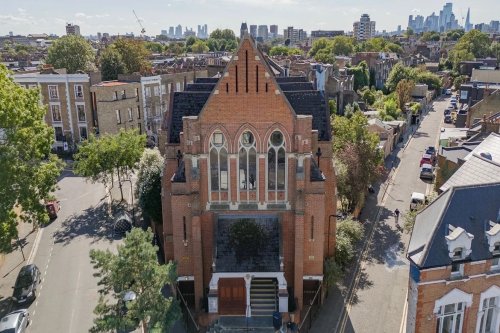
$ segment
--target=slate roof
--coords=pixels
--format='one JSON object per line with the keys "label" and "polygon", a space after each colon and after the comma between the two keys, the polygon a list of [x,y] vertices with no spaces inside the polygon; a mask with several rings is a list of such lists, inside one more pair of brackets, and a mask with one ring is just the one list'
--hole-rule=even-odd
{"label": "slate roof", "polygon": [[500,162],[500,134],[492,133],[487,137],[475,148],[473,152],[469,153],[465,158],[466,161],[471,158],[473,154],[480,154],[486,152],[490,153],[493,161]]}
{"label": "slate roof", "polygon": [[175,92],[173,99],[173,106],[169,121],[167,123],[167,128],[169,135],[168,143],[179,143],[180,139],[179,135],[182,130],[183,123],[182,121],[182,117],[189,116],[198,116],[209,97],[211,93],[209,92]]}
{"label": "slate roof", "polygon": [[284,93],[295,112],[300,115],[309,115],[313,116],[312,124],[312,128],[318,131],[318,137],[320,141],[327,141],[331,139],[330,124],[330,117],[329,110],[323,95],[318,91],[314,90],[312,91],[289,91]]}
{"label": "slate roof", "polygon": [[211,92],[214,88],[216,84],[214,83],[197,83],[195,84],[188,84],[185,89],[185,91],[200,91]]}
{"label": "slate roof", "polygon": [[474,236],[471,247],[472,252],[466,260],[475,261],[486,260],[492,258],[485,232],[490,228],[489,221],[499,223],[500,199],[500,182],[488,184],[451,187],[417,215],[408,250],[408,258],[420,268],[427,268],[451,265],[451,260],[449,256],[447,243],[445,237],[449,234],[448,225],[461,228]]}
{"label": "slate roof", "polygon": [[278,83],[283,92],[290,91],[301,91],[314,90],[312,83],[308,82],[278,82]]}
{"label": "slate roof", "polygon": [[459,160],[463,160],[472,150],[471,148],[463,146],[455,146],[453,147],[441,147],[440,150],[439,155],[443,156],[444,157],[448,160],[458,164]]}
{"label": "slate roof", "polygon": [[291,76],[287,77],[276,77],[276,81],[279,83],[302,82],[308,82],[307,78],[303,76]]}
{"label": "slate roof", "polygon": [[[276,272],[280,271],[279,250],[279,232],[280,226],[278,217],[273,215],[255,216],[229,215],[223,215],[218,217],[215,234],[216,240],[216,256],[215,260],[216,268],[216,272]],[[235,250],[231,244],[231,226],[243,219],[249,219],[260,226],[266,234],[266,240],[256,256],[249,258],[242,258],[238,261],[235,254]]]}
{"label": "slate roof", "polygon": [[211,78],[206,77],[204,78],[197,78],[195,79],[195,83],[211,83],[216,84],[218,82],[219,78],[215,78],[209,77]]}
{"label": "slate roof", "polygon": [[500,163],[489,160],[478,155],[475,154],[467,161],[440,187],[440,191],[445,191],[451,187],[456,186],[476,184],[485,184],[489,183],[500,182]]}

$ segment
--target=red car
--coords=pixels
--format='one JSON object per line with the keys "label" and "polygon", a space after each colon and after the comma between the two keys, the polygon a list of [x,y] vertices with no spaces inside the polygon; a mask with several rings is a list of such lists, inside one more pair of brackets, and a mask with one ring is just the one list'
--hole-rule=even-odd
{"label": "red car", "polygon": [[420,161],[420,166],[421,168],[423,164],[428,164],[433,165],[433,159],[432,155],[428,154],[423,154],[423,155]]}

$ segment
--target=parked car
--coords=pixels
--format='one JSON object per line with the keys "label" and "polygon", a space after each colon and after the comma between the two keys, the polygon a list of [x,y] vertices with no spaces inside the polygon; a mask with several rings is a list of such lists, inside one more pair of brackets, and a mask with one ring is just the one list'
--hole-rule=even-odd
{"label": "parked car", "polygon": [[41,281],[41,275],[39,270],[37,266],[32,264],[22,267],[17,277],[15,284],[13,288],[14,289],[12,298],[14,302],[19,304],[34,300],[36,297],[36,290],[38,286]]}
{"label": "parked car", "polygon": [[451,95],[452,94],[452,90],[450,89],[446,89],[445,94],[447,95]]}
{"label": "parked car", "polygon": [[447,114],[446,116],[445,114],[444,121],[446,123],[452,123],[452,118],[451,114]]}
{"label": "parked car", "polygon": [[434,177],[433,166],[430,164],[423,164],[421,167],[420,174],[420,178],[423,179],[431,179],[431,181]]}
{"label": "parked car", "polygon": [[424,193],[414,192],[411,195],[410,206],[410,210],[415,210],[417,209],[419,205],[421,205],[425,204],[426,200]]}
{"label": "parked car", "polygon": [[429,154],[423,154],[423,155],[420,161],[420,166],[421,168],[423,164],[433,164],[433,156]]}
{"label": "parked car", "polygon": [[452,109],[448,108],[444,110],[444,115],[451,114]]}
{"label": "parked car", "polygon": [[467,112],[469,111],[462,109],[458,111],[457,114],[458,115],[467,115]]}
{"label": "parked car", "polygon": [[29,313],[27,309],[21,309],[12,312],[8,314],[0,320],[0,333],[21,333],[25,332],[28,325],[30,321],[29,317]]}

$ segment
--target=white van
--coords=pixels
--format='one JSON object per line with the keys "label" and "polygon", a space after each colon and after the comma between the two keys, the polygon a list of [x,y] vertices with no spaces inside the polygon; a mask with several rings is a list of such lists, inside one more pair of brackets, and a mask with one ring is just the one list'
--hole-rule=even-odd
{"label": "white van", "polygon": [[417,192],[413,192],[411,196],[410,206],[410,210],[415,210],[417,209],[419,205],[421,205],[425,204],[425,195],[422,193]]}

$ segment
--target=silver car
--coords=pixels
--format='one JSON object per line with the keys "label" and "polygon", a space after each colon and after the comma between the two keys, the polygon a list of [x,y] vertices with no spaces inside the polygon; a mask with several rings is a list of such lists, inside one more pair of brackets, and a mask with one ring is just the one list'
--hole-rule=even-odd
{"label": "silver car", "polygon": [[30,321],[29,317],[29,313],[27,309],[21,309],[12,312],[8,314],[0,320],[0,333],[22,333],[26,331],[26,327],[28,326]]}
{"label": "silver car", "polygon": [[431,181],[434,177],[433,168],[433,166],[429,164],[423,164],[421,168],[420,174],[420,178],[422,179],[424,178],[431,179]]}

